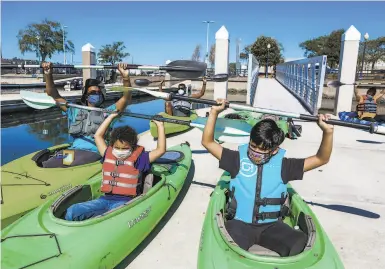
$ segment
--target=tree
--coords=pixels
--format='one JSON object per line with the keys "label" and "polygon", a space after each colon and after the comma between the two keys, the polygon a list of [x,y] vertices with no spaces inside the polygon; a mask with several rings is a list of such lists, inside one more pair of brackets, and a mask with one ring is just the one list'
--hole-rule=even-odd
{"label": "tree", "polygon": [[[370,40],[366,41],[366,43],[365,58],[364,63],[369,64],[371,65],[371,69],[374,69],[375,64],[380,61],[385,61],[385,37],[379,37],[379,38],[372,40]],[[363,41],[360,45],[358,61],[359,66],[358,70],[360,70],[362,60],[364,43]]]}
{"label": "tree", "polygon": [[198,46],[197,44],[192,55],[191,60],[196,61],[200,61],[201,45],[198,44]]}
{"label": "tree", "polygon": [[328,35],[320,36],[316,38],[305,41],[299,44],[300,48],[305,49],[304,56],[308,58],[318,56],[327,55],[328,65],[332,68],[338,65],[340,56],[341,38],[342,34],[346,31],[343,29],[339,29],[334,31],[333,31]]}
{"label": "tree", "polygon": [[[266,66],[267,62],[269,66],[277,65],[276,64],[280,63],[283,58],[282,52],[283,50],[283,46],[276,39],[269,37],[265,36],[261,36],[256,39],[256,40],[250,47],[249,49],[252,54],[256,57],[260,64]],[[269,43],[270,45],[270,49],[266,48]]]}
{"label": "tree", "polygon": [[124,44],[124,42],[120,41],[116,42],[112,44],[103,45],[101,49],[99,50],[98,55],[99,58],[101,63],[108,63],[112,65],[116,63],[120,62],[126,57],[131,55],[129,53],[124,51],[126,48]]}
{"label": "tree", "polygon": [[213,66],[215,65],[215,44],[213,44],[210,49],[209,61],[212,67]]}
{"label": "tree", "polygon": [[234,62],[230,63],[229,64],[229,73],[232,75],[236,75],[236,63]]}
{"label": "tree", "polygon": [[248,56],[251,52],[250,53],[251,45],[247,45],[249,46],[245,46],[243,50],[240,54],[240,59],[245,60],[249,59],[248,58]]}
{"label": "tree", "polygon": [[[41,56],[41,60],[45,61],[46,57],[51,58],[53,54],[59,52],[63,52],[63,35],[66,37],[68,33],[64,29],[64,33],[61,26],[60,22],[50,21],[46,19],[39,23],[33,23],[28,25],[25,29],[19,30],[18,35],[17,34],[19,48],[23,56],[25,52],[35,52],[37,57]],[[72,41],[65,38],[65,47],[66,51],[67,52],[75,53],[74,46]]]}

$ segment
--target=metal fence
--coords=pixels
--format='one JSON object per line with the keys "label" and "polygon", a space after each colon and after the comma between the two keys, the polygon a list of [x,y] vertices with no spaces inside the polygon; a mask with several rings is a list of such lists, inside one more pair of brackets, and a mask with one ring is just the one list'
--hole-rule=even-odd
{"label": "metal fence", "polygon": [[320,56],[288,62],[282,64],[278,64],[276,68],[276,79],[299,100],[308,111],[314,115],[318,113],[318,109],[321,107],[322,97],[322,92],[324,83],[327,60],[327,56],[326,55]]}

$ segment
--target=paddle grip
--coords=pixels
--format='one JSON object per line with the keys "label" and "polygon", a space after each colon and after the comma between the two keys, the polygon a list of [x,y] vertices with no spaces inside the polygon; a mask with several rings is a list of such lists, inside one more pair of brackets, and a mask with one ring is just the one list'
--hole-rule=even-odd
{"label": "paddle grip", "polygon": [[177,124],[190,126],[190,121],[178,120],[179,119],[166,118],[159,115],[155,115],[154,117],[153,115],[151,120],[161,121],[171,123]]}
{"label": "paddle grip", "polygon": [[[370,131],[373,127],[369,125],[365,125],[351,122],[347,122],[339,120],[332,119],[328,119],[330,120],[324,121],[328,124],[340,126],[353,128],[365,130],[369,130]],[[318,117],[316,116],[300,114],[300,119],[317,122],[318,121]]]}

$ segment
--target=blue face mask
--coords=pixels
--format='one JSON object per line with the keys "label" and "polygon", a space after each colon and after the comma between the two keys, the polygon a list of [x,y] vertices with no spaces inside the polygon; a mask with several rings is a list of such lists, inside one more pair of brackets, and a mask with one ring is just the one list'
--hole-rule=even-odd
{"label": "blue face mask", "polygon": [[97,107],[101,105],[102,104],[104,100],[103,95],[99,94],[88,95],[88,100],[89,104],[90,104]]}

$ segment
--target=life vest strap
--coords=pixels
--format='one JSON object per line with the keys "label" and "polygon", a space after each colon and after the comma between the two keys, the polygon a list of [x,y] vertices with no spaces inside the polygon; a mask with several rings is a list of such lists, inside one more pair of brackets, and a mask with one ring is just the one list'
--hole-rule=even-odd
{"label": "life vest strap", "polygon": [[134,166],[134,163],[129,161],[120,160],[106,159],[105,158],[104,162],[112,164],[115,164],[116,166],[123,165]]}
{"label": "life vest strap", "polygon": [[266,197],[262,199],[257,199],[255,202],[257,206],[275,205],[283,205],[285,202],[286,197],[280,198],[266,198]]}
{"label": "life vest strap", "polygon": [[118,178],[119,176],[119,178],[134,179],[139,177],[139,175],[132,175],[123,173],[111,172],[103,172],[103,175],[108,176],[110,176],[114,178]]}
{"label": "life vest strap", "polygon": [[265,212],[256,214],[256,216],[255,216],[257,220],[262,220],[262,221],[266,219],[276,219],[282,217],[283,215],[281,211],[277,211],[275,212]]}
{"label": "life vest strap", "polygon": [[138,184],[133,184],[123,183],[112,180],[103,180],[103,184],[113,186],[127,188],[136,188]]}

